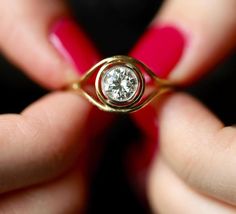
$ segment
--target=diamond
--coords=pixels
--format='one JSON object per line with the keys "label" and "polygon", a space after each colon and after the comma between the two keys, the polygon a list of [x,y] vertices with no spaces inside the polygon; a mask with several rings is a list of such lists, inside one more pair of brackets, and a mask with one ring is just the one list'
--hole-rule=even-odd
{"label": "diamond", "polygon": [[117,102],[127,102],[133,99],[138,89],[139,85],[139,79],[136,72],[132,69],[126,66],[121,65],[117,65],[108,69],[103,75],[101,84],[103,93],[107,98]]}

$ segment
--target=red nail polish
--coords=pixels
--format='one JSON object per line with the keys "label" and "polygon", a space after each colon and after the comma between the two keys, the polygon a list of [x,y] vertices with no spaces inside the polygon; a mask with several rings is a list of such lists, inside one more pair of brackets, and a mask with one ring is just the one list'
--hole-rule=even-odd
{"label": "red nail polish", "polygon": [[133,57],[143,62],[153,70],[159,77],[166,78],[178,62],[182,56],[185,44],[185,38],[181,32],[176,28],[172,26],[162,26],[164,27],[151,26],[147,31],[141,38],[136,45],[130,54]]}
{"label": "red nail polish", "polygon": [[70,63],[74,66],[79,74],[83,74],[85,72],[100,60],[100,57],[97,51],[91,42],[87,37],[79,26],[72,19],[68,18],[63,18],[55,23],[53,27],[50,35],[50,39],[52,43],[56,48],[66,59]]}

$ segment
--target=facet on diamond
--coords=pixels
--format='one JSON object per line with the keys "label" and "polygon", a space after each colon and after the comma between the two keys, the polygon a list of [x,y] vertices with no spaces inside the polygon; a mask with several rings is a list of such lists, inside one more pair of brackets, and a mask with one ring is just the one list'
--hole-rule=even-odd
{"label": "facet on diamond", "polygon": [[117,65],[110,68],[105,72],[103,78],[102,76],[101,84],[103,93],[107,98],[117,102],[127,102],[133,99],[138,89],[139,85],[139,79],[136,72],[132,69],[126,66],[121,65]]}

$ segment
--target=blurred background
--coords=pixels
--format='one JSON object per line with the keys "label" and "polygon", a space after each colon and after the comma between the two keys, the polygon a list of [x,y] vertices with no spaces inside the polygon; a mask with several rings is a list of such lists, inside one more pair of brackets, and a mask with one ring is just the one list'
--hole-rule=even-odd
{"label": "blurred background", "polygon": [[[127,54],[158,10],[163,1],[155,0],[82,0],[78,1],[74,0],[69,1],[73,9],[73,13],[77,20],[83,27],[87,33],[94,42],[104,57],[120,54]],[[110,128],[103,156],[92,180],[92,192],[88,204],[89,204],[88,213],[150,213],[146,203],[142,203],[140,199],[137,195],[130,180],[130,176],[125,165],[125,157],[131,142],[139,142],[140,135],[142,134],[128,116],[117,117],[117,122]],[[214,68],[211,73],[190,87],[185,90],[197,97],[224,121],[226,125],[233,125],[236,121],[236,101],[235,97],[236,87],[236,54],[232,54],[223,62]],[[0,95],[1,99],[0,108],[0,113],[18,113],[28,105],[48,92],[34,83],[22,74],[17,68],[12,65],[2,56],[0,56]],[[128,127],[129,131],[129,136],[122,135]]]}

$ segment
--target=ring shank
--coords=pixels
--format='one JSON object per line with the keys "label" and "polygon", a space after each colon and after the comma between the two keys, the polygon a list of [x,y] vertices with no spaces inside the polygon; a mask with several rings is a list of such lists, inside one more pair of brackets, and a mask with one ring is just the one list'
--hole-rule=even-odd
{"label": "ring shank", "polygon": [[[122,113],[126,113],[135,112],[143,108],[155,99],[159,98],[164,94],[174,89],[173,85],[170,81],[163,79],[159,78],[156,74],[151,71],[151,69],[141,62],[135,59],[128,56],[112,56],[114,57],[107,58],[101,61],[95,65],[87,72],[82,76],[80,80],[69,85],[68,90],[78,93],[86,98],[90,102],[101,110],[109,112]],[[128,65],[137,72],[141,77],[141,92],[138,96],[138,99],[135,99],[134,102],[129,105],[124,106],[118,105],[113,105],[102,96],[102,91],[99,84],[100,84],[99,80],[101,79],[101,75],[105,72],[107,68],[117,65],[121,64],[126,66]],[[87,86],[90,79],[96,73],[96,78],[95,82],[92,87],[95,92],[88,91],[85,86]],[[143,73],[145,73],[149,76],[153,83],[153,87],[148,87],[148,84],[144,81]]]}

